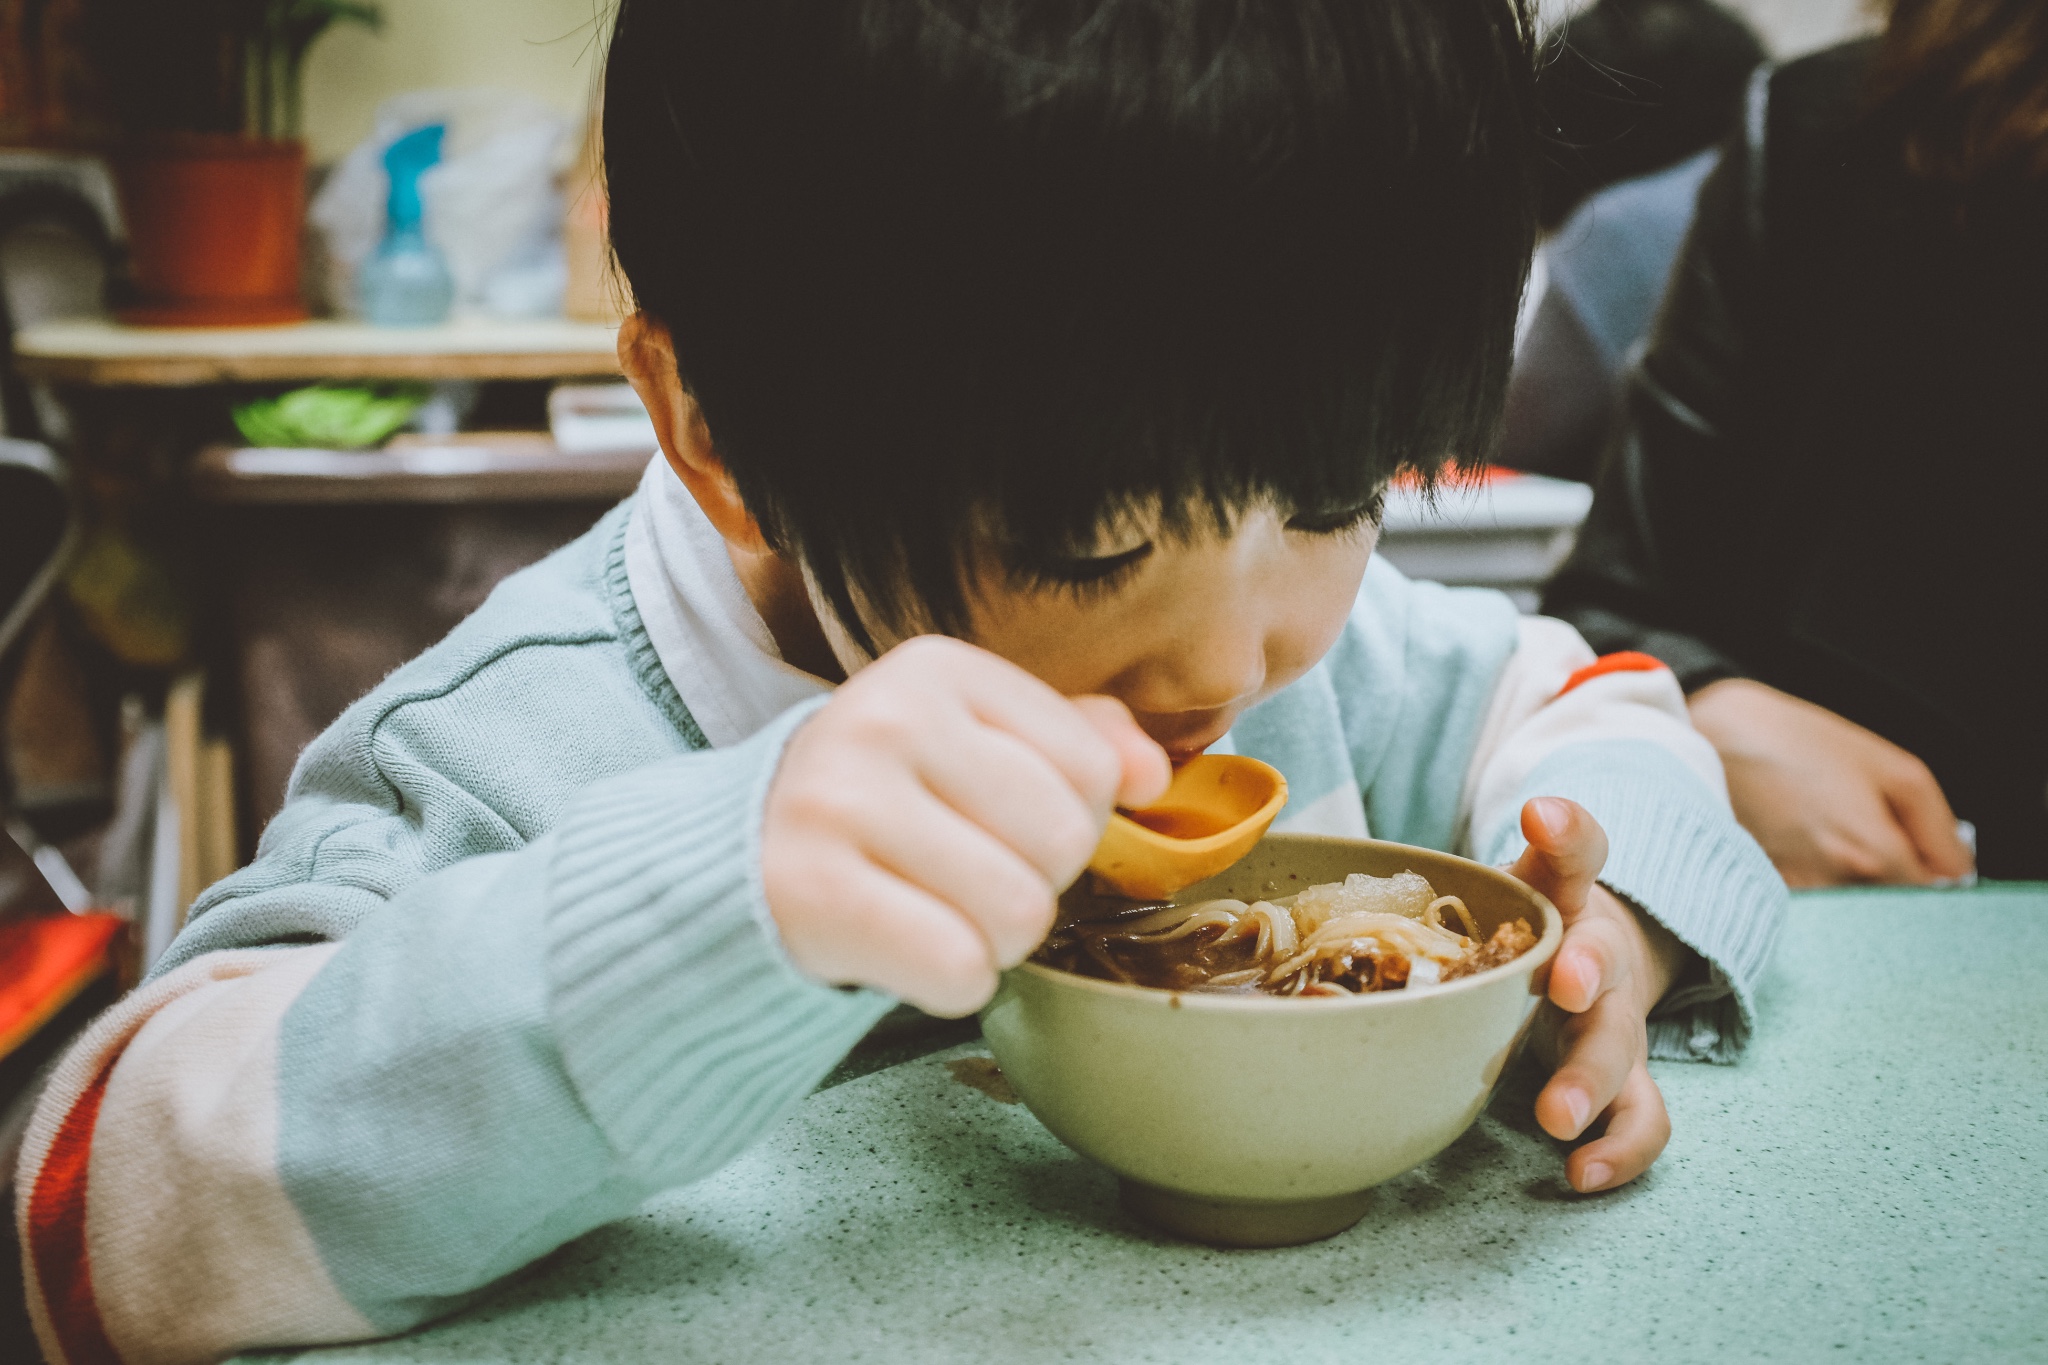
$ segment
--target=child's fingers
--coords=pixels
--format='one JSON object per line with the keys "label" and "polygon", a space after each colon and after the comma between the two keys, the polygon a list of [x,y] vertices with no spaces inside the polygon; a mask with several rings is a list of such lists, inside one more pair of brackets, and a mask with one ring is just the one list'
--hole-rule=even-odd
{"label": "child's fingers", "polygon": [[1141,729],[1124,703],[1108,696],[1080,696],[1071,701],[1117,754],[1121,773],[1115,802],[1121,806],[1142,809],[1163,797],[1172,778],[1172,765],[1164,749]]}
{"label": "child's fingers", "polygon": [[1605,916],[1583,916],[1568,929],[1552,967],[1548,993],[1552,1002],[1574,1015],[1586,1012],[1605,994],[1626,985],[1633,957],[1627,938],[1627,927]]}
{"label": "child's fingers", "polygon": [[1569,923],[1582,908],[1607,857],[1607,837],[1597,821],[1577,803],[1560,797],[1541,797],[1524,803],[1519,824],[1529,845],[1512,870],[1515,875],[1550,898]]}
{"label": "child's fingers", "polygon": [[1551,1135],[1564,1141],[1576,1138],[1616,1098],[1630,1072],[1646,1053],[1643,1021],[1617,992],[1602,995],[1591,1009],[1566,1021],[1560,1029],[1564,1057],[1537,1099],[1534,1110],[1539,1123]]}
{"label": "child's fingers", "polygon": [[809,934],[785,942],[798,968],[822,981],[870,986],[942,1018],[971,1014],[993,995],[999,978],[985,939],[966,919],[929,893],[859,859],[849,858],[812,869],[833,885],[835,915],[812,923]]}
{"label": "child's fingers", "polygon": [[[1123,782],[1122,757],[1116,745],[1108,742],[1090,714],[1042,681],[993,653],[947,637],[925,636],[900,645],[885,658],[926,676],[945,677],[951,694],[964,700],[971,714],[982,723],[1014,735],[1046,758],[1087,802],[1107,815]],[[905,718],[929,726],[929,714]]]}
{"label": "child's fingers", "polygon": [[1574,1188],[1585,1194],[1610,1189],[1631,1181],[1650,1167],[1666,1146],[1672,1131],[1669,1116],[1660,1091],[1643,1063],[1634,1065],[1607,1113],[1607,1128],[1601,1137],[1578,1148],[1567,1159],[1567,1176]]}
{"label": "child's fingers", "polygon": [[953,909],[984,936],[986,954],[997,969],[1017,964],[1038,946],[1052,926],[1056,907],[1056,888],[1048,878],[1003,841],[928,792],[914,790],[890,802],[887,810],[874,812],[862,831],[865,851],[883,869]]}
{"label": "child's fingers", "polygon": [[1894,884],[1919,884],[1930,879],[1910,837],[1887,805],[1877,801],[1864,823],[1842,835],[1821,840],[1841,878],[1853,883]]}
{"label": "child's fingers", "polygon": [[1886,774],[1881,788],[1892,813],[1910,840],[1919,864],[1910,880],[1949,879],[1963,877],[1974,868],[1974,857],[1959,835],[1956,819],[1938,781],[1923,761],[1903,752]]}
{"label": "child's fingers", "polygon": [[[1039,752],[1006,731],[977,726],[966,733],[937,736],[927,741],[918,759],[918,775],[933,795],[1016,852],[1057,889],[1066,887],[1081,872],[1101,838],[1105,813],[1089,804]],[[901,812],[883,812],[901,827]]]}

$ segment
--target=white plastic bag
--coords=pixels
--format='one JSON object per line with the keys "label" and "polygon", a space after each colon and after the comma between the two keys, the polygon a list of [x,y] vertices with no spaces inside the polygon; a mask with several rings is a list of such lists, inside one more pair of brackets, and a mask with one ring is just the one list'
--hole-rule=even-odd
{"label": "white plastic bag", "polygon": [[565,210],[558,179],[573,161],[578,143],[572,122],[538,98],[484,88],[412,91],[389,99],[379,108],[373,134],[336,165],[311,207],[309,218],[326,238],[330,297],[340,312],[359,314],[354,273],[383,237],[389,186],[381,156],[395,139],[415,129],[438,122],[446,127],[442,162],[420,178],[426,233],[444,256],[456,285],[455,316],[536,317],[558,315],[567,274],[560,236]]}

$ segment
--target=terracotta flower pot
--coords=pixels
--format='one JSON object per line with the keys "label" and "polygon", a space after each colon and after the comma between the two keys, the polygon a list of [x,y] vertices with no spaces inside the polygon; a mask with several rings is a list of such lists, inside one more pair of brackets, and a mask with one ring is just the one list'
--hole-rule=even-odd
{"label": "terracotta flower pot", "polygon": [[118,314],[123,322],[147,326],[237,326],[296,322],[308,316],[301,294],[301,237],[305,216],[306,150],[301,142],[193,134],[149,140],[116,158],[116,170],[139,300]]}

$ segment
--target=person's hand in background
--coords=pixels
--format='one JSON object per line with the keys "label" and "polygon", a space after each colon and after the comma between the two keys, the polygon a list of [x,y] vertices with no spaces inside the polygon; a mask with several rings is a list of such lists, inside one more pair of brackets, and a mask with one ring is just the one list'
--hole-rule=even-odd
{"label": "person's hand in background", "polygon": [[1801,888],[1860,883],[1922,884],[1965,876],[1974,868],[1974,857],[1959,835],[1956,819],[1935,777],[1915,755],[1835,713],[1752,680],[1724,679],[1697,690],[1688,701],[1693,724],[1720,752],[1736,817],[1762,846],[1790,887]]}

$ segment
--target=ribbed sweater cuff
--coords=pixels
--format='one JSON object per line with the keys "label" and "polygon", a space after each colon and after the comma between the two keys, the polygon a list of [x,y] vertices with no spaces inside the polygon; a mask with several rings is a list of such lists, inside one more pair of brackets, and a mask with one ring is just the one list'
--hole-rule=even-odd
{"label": "ribbed sweater cuff", "polygon": [[877,993],[829,988],[799,973],[784,954],[761,888],[759,840],[762,807],[783,746],[816,704],[796,708],[741,745],[669,759],[590,788],[558,826],[558,849],[551,867],[547,946],[552,1018],[565,1066],[597,1124],[629,1166],[657,1185],[679,1184],[717,1168],[811,1089],[894,1003]]}
{"label": "ribbed sweater cuff", "polygon": [[[1602,822],[1611,848],[1600,882],[1650,914],[1707,961],[1707,980],[1679,987],[1666,996],[1649,1019],[1650,1055],[1661,1059],[1734,1062],[1754,1026],[1755,993],[1784,920],[1788,902],[1787,889],[1760,848],[1698,777],[1661,747],[1641,741],[1607,740],[1573,744],[1549,756],[1533,771],[1521,797],[1562,796],[1577,801]],[[1513,861],[1526,846],[1513,819],[1487,844],[1497,862]]]}

